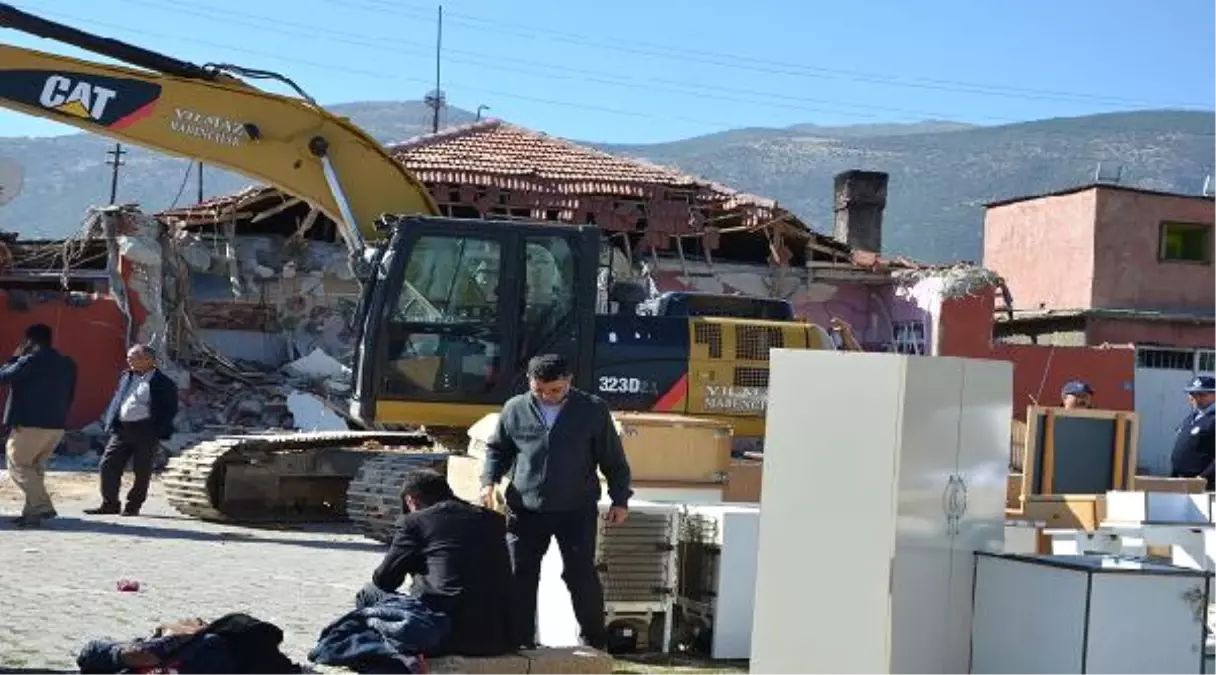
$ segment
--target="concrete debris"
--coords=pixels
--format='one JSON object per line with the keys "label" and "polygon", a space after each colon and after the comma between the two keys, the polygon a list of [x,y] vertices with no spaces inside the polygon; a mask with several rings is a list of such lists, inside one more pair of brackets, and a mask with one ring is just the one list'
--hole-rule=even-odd
{"label": "concrete debris", "polygon": [[284,366],[284,372],[314,382],[325,382],[331,384],[347,385],[351,377],[351,369],[327,354],[319,348],[315,348],[306,356],[295,360]]}
{"label": "concrete debris", "polygon": [[960,263],[949,266],[916,268],[892,272],[894,277],[903,287],[911,287],[931,280],[944,301],[992,291],[1006,286],[1003,278],[991,270],[978,265]]}
{"label": "concrete debris", "polygon": [[286,403],[297,428],[303,431],[340,431],[347,430],[348,426],[343,419],[333,412],[321,398],[315,395],[294,391],[287,396]]}

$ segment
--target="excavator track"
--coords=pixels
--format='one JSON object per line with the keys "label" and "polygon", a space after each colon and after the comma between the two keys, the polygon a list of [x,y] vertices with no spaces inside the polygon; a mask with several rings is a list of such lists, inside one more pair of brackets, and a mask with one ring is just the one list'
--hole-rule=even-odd
{"label": "excavator track", "polygon": [[402,474],[411,469],[431,467],[442,471],[446,465],[446,454],[427,433],[361,431],[266,435],[224,436],[193,446],[170,460],[161,477],[169,503],[183,515],[209,521],[242,524],[292,523],[351,519],[367,535],[384,541],[400,511],[399,494]]}

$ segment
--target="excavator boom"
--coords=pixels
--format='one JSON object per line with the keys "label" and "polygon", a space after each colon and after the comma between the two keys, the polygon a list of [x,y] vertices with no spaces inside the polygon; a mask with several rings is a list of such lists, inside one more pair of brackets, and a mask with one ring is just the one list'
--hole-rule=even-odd
{"label": "excavator boom", "polygon": [[[0,44],[0,106],[68,124],[86,131],[241,173],[304,201],[338,223],[353,254],[361,254],[364,240],[384,237],[377,227],[383,216],[440,215],[427,190],[372,138],[345,119],[329,114],[296,87],[301,99],[261,91],[231,74],[278,79],[294,87],[289,79],[271,73],[228,66],[199,66],[33,16],[0,3],[0,25],[68,44],[144,69],[109,65]],[[401,506],[397,493],[402,474],[410,469],[434,463],[433,434],[345,432],[221,438],[196,445],[173,459],[162,478],[171,504],[185,514],[205,519],[238,521],[312,519],[343,514],[374,538],[385,539]]]}
{"label": "excavator boom", "polygon": [[357,251],[365,239],[381,238],[374,225],[383,214],[439,215],[438,209],[426,189],[374,139],[345,119],[332,115],[313,102],[262,91],[214,67],[202,67],[26,14],[0,3],[0,24],[132,62],[150,71],[86,61],[0,43],[0,106],[67,124],[89,132],[241,173],[309,203],[344,228],[348,246]]}

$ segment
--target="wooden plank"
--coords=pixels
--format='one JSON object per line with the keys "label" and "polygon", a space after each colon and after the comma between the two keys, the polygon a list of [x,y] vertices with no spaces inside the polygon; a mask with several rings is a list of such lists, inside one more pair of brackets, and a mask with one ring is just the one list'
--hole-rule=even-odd
{"label": "wooden plank", "polygon": [[[1125,463],[1127,459],[1127,441],[1126,437],[1127,427],[1126,418],[1121,414],[1117,414],[1115,420],[1115,439],[1113,473],[1113,482],[1116,489],[1127,489],[1125,473]],[[1132,465],[1131,475],[1135,474],[1135,469]]]}
{"label": "wooden plank", "polygon": [[290,198],[282,203],[268,209],[261,211],[250,220],[250,223],[257,223],[280,213],[302,202],[300,198]]}
{"label": "wooden plank", "polygon": [[1044,419],[1044,430],[1042,481],[1042,494],[1052,494],[1054,477],[1055,445],[1054,433],[1055,429],[1055,414],[1053,410],[1047,410]]}
{"label": "wooden plank", "polygon": [[1182,477],[1134,476],[1129,490],[1144,492],[1198,494],[1206,491],[1206,480],[1201,477]]}

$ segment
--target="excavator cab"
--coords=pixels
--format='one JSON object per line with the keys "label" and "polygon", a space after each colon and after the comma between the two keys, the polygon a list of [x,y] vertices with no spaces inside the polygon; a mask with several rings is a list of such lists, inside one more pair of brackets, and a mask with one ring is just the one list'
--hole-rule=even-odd
{"label": "excavator cab", "polygon": [[577,386],[586,386],[592,379],[595,341],[578,337],[592,335],[595,327],[600,231],[593,226],[552,225],[536,222],[471,220],[441,217],[407,216],[394,219],[387,243],[379,252],[364,288],[355,363],[355,387],[350,412],[360,423],[370,426],[412,425],[466,427],[526,387],[526,364],[533,355],[548,352],[562,353],[570,360]]}

